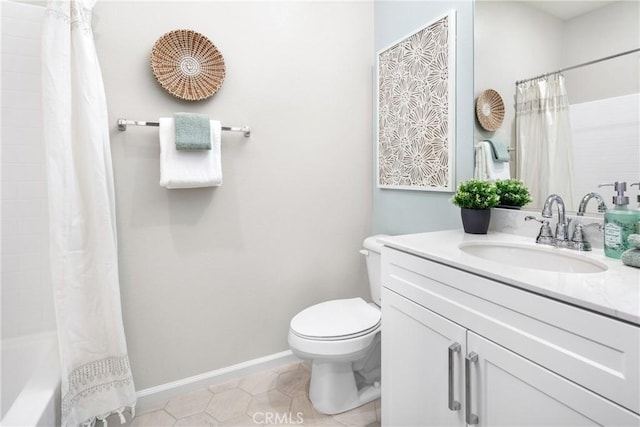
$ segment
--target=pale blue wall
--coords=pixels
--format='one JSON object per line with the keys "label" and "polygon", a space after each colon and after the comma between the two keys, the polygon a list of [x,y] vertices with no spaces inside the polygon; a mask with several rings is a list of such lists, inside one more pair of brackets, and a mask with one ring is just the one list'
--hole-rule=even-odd
{"label": "pale blue wall", "polygon": [[[465,1],[376,1],[374,8],[374,54],[428,23],[451,9],[456,9],[457,44],[456,51],[457,76],[456,84],[456,184],[473,176],[473,153],[474,105],[473,82],[474,75],[473,58],[473,0]],[[373,206],[373,233],[401,234],[462,227],[458,208],[450,203],[451,193],[381,189],[377,188],[375,136],[376,132],[374,123],[373,159],[374,171]]]}

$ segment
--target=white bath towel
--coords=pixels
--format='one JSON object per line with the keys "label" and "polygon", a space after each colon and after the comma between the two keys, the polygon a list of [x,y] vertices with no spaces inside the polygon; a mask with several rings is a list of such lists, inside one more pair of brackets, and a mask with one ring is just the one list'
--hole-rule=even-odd
{"label": "white bath towel", "polygon": [[173,118],[161,118],[159,130],[160,148],[160,185],[169,189],[190,188],[217,186],[222,185],[221,152],[220,148],[221,134],[221,125],[219,121],[211,120],[211,150],[192,151],[176,150],[175,139],[175,124]]}
{"label": "white bath towel", "polygon": [[475,147],[475,167],[474,178],[489,181],[494,181],[500,179],[510,179],[510,162],[496,162],[492,154],[492,149],[488,141],[479,141]]}

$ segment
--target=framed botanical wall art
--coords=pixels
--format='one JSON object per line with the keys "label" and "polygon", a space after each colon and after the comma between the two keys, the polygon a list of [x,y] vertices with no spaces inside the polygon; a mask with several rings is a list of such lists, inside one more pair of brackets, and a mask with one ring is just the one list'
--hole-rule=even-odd
{"label": "framed botanical wall art", "polygon": [[390,46],[377,53],[377,180],[379,188],[401,189],[431,191],[454,191],[455,117],[455,11],[452,10]]}

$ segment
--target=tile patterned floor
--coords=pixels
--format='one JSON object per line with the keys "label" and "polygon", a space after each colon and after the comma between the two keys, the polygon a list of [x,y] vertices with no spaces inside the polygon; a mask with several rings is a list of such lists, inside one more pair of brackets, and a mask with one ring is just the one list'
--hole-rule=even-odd
{"label": "tile patterned floor", "polygon": [[[309,365],[303,362],[288,364],[225,383],[175,397],[167,401],[141,408],[137,411],[136,418],[126,425],[134,427],[189,426],[195,427],[206,426],[228,426],[251,427],[259,425],[282,426],[355,426],[380,427],[380,401],[378,400],[348,412],[331,416],[317,413],[308,398],[308,390],[310,375]],[[109,425],[120,425],[119,420],[115,415],[108,419]]]}

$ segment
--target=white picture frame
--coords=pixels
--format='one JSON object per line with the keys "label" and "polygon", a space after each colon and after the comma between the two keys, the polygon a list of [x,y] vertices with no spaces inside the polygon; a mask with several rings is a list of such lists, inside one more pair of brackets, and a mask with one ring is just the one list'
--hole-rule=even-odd
{"label": "white picture frame", "polygon": [[455,192],[455,84],[456,78],[455,53],[456,28],[455,23],[455,10],[451,10],[387,47],[377,52],[376,61],[376,106],[377,188],[448,192]]}

